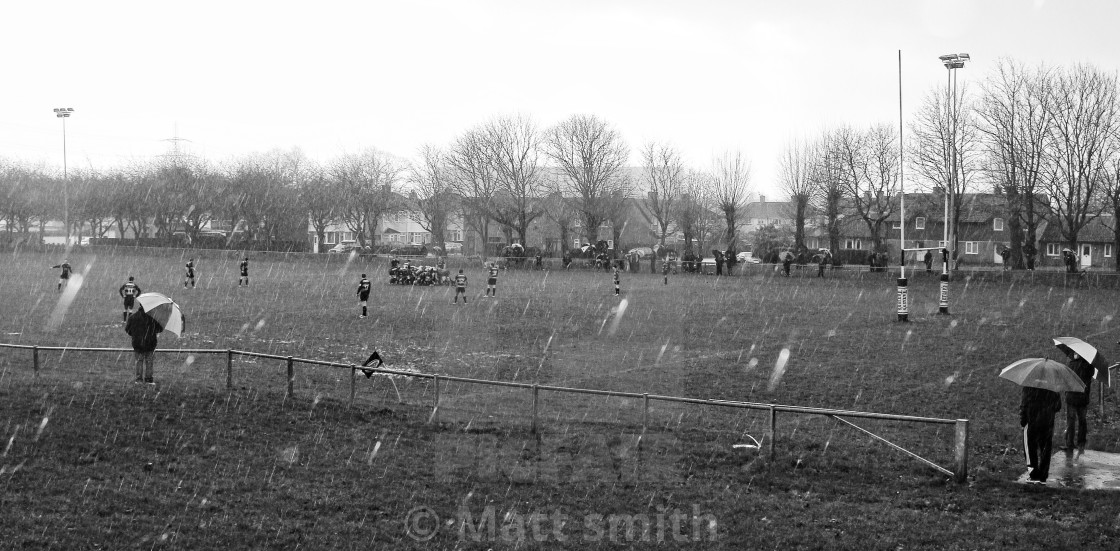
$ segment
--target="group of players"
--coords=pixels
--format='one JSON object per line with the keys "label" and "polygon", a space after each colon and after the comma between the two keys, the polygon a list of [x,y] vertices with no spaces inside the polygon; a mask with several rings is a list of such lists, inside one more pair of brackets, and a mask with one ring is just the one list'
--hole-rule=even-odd
{"label": "group of players", "polygon": [[[134,276],[129,276],[127,282],[120,287],[118,292],[123,301],[122,321],[127,321],[135,306],[135,300],[142,294],[142,290],[135,282]],[[68,284],[73,272],[72,267],[65,258],[62,263],[51,267],[61,270],[57,290],[61,292]],[[197,277],[194,258],[190,258],[185,265],[185,275],[183,284],[184,288],[195,288]],[[239,263],[239,274],[238,286],[249,286],[249,259],[246,255]]]}
{"label": "group of players", "polygon": [[430,286],[439,284],[450,285],[452,281],[449,271],[445,269],[442,259],[439,266],[414,266],[407,259],[403,265],[395,258],[390,261],[389,278],[389,284]]}

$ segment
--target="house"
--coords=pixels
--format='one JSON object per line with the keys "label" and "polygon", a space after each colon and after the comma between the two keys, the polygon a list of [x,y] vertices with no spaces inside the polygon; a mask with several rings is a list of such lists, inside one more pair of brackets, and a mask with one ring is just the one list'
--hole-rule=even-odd
{"label": "house", "polygon": [[[1113,230],[1116,222],[1112,215],[1103,215],[1091,221],[1079,231],[1077,244],[1075,250],[1081,268],[1115,268],[1115,235]],[[1062,236],[1060,224],[1052,223],[1041,234],[1038,248],[1042,265],[1062,266],[1061,250],[1069,248],[1069,243]]]}

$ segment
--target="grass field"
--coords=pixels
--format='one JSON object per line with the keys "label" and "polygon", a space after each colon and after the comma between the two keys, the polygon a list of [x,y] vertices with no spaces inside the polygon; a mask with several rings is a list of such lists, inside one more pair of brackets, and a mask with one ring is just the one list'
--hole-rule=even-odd
{"label": "grass field", "polygon": [[[187,314],[183,338],[162,335],[160,348],[234,349],[341,362],[359,362],[376,348],[390,367],[449,375],[608,390],[821,407],[970,420],[970,479],[964,485],[830,418],[800,415],[780,416],[775,460],[731,446],[763,438],[769,425],[765,413],[657,402],[650,408],[650,431],[642,436],[641,400],[541,392],[539,433],[530,433],[531,393],[518,389],[443,383],[439,418],[428,424],[435,391],[430,381],[359,376],[357,403],[349,409],[349,370],[297,365],[294,399],[287,399],[284,362],[250,357],[234,360],[234,391],[225,390],[225,356],[159,354],[156,363],[157,388],[132,384],[131,353],[43,352],[40,377],[33,377],[29,351],[0,348],[0,540],[14,548],[489,548],[493,547],[622,548],[644,545],[678,548],[1000,549],[1120,546],[1120,501],[1115,493],[1032,489],[1012,483],[1024,470],[1018,421],[1018,387],[995,377],[1001,367],[1026,356],[1062,357],[1048,339],[1064,334],[1084,338],[1117,357],[1116,291],[970,278],[952,283],[952,316],[937,316],[937,280],[918,273],[911,281],[911,324],[896,323],[894,275],[838,272],[817,280],[815,270],[786,279],[758,265],[732,278],[676,275],[623,274],[623,312],[608,273],[502,271],[497,299],[479,298],[486,285],[481,267],[468,265],[470,303],[451,305],[452,289],[388,286],[383,261],[307,255],[256,255],[250,288],[238,288],[236,258],[206,251],[119,251],[71,255],[82,286],[68,305],[55,290],[58,256],[10,253],[0,261],[0,341],[17,344],[127,347],[116,289],[132,274],[143,289],[172,295]],[[953,427],[871,421],[856,423],[951,469]],[[1117,400],[1107,391],[1102,419],[1095,390],[1090,410],[1090,448],[1120,452]],[[375,281],[370,317],[360,321],[354,291],[363,270]],[[198,255],[199,288],[182,289],[182,266],[188,255]]]}

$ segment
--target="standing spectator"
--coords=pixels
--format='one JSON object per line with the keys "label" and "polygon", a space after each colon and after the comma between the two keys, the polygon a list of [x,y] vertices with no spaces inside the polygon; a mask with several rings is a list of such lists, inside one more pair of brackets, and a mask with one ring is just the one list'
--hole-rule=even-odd
{"label": "standing spectator", "polygon": [[1029,476],[1030,480],[1037,483],[1045,483],[1048,477],[1052,447],[1052,437],[1055,414],[1061,410],[1061,398],[1057,392],[1045,389],[1030,387],[1023,387],[1020,408],[1020,424],[1024,429],[1025,452],[1031,469]]}
{"label": "standing spectator", "polygon": [[371,282],[367,278],[366,274],[364,272],[361,276],[356,293],[362,308],[362,312],[360,316],[360,320],[366,318],[368,313],[367,308],[367,304],[371,289]]}
{"label": "standing spectator", "polygon": [[723,273],[723,262],[724,260],[722,251],[714,250],[713,254],[716,267],[716,275],[720,277]]}
{"label": "standing spectator", "polygon": [[184,288],[186,288],[189,282],[191,288],[195,288],[196,277],[194,259],[191,257],[185,265],[185,272]]}
{"label": "standing spectator", "polygon": [[613,275],[615,292],[615,296],[620,296],[620,274],[619,270],[615,267]]}
{"label": "standing spectator", "polygon": [[1066,416],[1065,445],[1064,449],[1067,455],[1072,455],[1075,445],[1079,456],[1083,454],[1087,439],[1087,427],[1086,414],[1091,395],[1090,391],[1094,370],[1093,366],[1078,354],[1074,353],[1070,361],[1069,366],[1080,378],[1085,385],[1084,391],[1079,392],[1065,391]]}
{"label": "standing spectator", "polygon": [[569,268],[572,262],[571,256],[569,252],[565,251],[562,257],[562,265],[565,270]]}
{"label": "standing spectator", "polygon": [[663,261],[662,269],[662,273],[664,281],[664,285],[667,285],[668,281],[668,277],[670,270],[670,263],[667,261]]}
{"label": "standing spectator", "polygon": [[72,271],[72,267],[65,258],[59,265],[52,266],[52,268],[61,269],[57,290],[60,291],[64,285],[68,284]]}
{"label": "standing spectator", "polygon": [[874,273],[876,270],[876,253],[872,253],[868,255],[868,260],[869,272]]}
{"label": "standing spectator", "polygon": [[790,274],[791,265],[793,261],[793,255],[791,251],[786,251],[782,257],[782,262],[784,275],[789,278]]}
{"label": "standing spectator", "polygon": [[1066,249],[1063,253],[1067,269],[1067,272],[1072,274],[1077,272],[1077,259],[1075,253],[1071,250]]}
{"label": "standing spectator", "polygon": [[932,270],[933,256],[931,250],[926,250],[923,261],[926,267],[926,274],[932,274]]}
{"label": "standing spectator", "polygon": [[1011,257],[1011,253],[1010,248],[1004,247],[1000,253],[1004,270],[1008,270],[1012,267],[1010,265]]}
{"label": "standing spectator", "polygon": [[725,262],[727,269],[727,275],[732,277],[733,273],[733,269],[737,262],[736,254],[733,248],[729,247],[725,254]]}
{"label": "standing spectator", "polygon": [[1037,253],[1037,250],[1032,243],[1028,243],[1023,246],[1023,253],[1026,259],[1027,270],[1033,271],[1035,267],[1035,257]]}
{"label": "standing spectator", "polygon": [[498,273],[498,269],[495,262],[490,262],[488,269],[487,289],[484,296],[492,296],[496,298],[496,285]]}
{"label": "standing spectator", "polygon": [[455,277],[455,284],[456,288],[453,303],[457,303],[460,295],[463,295],[464,304],[467,303],[466,289],[467,283],[467,277],[464,273],[463,269],[460,269]]}
{"label": "standing spectator", "polygon": [[650,256],[650,264],[651,274],[656,274],[655,264],[657,255],[656,252],[652,252]]}
{"label": "standing spectator", "polygon": [[142,307],[128,317],[125,327],[126,333],[131,336],[135,354],[136,376],[135,382],[142,382],[154,385],[154,352],[158,343],[158,333],[162,332],[162,327],[144,311]]}
{"label": "standing spectator", "polygon": [[817,277],[821,278],[825,278],[825,270],[831,256],[830,251],[821,251],[819,260],[818,269],[818,273]]}
{"label": "standing spectator", "polygon": [[247,256],[240,262],[239,267],[240,271],[239,284],[238,282],[239,287],[243,284],[247,287],[249,284],[249,260]]}
{"label": "standing spectator", "polygon": [[122,321],[127,322],[128,318],[132,313],[135,302],[135,298],[143,292],[134,282],[134,276],[129,276],[127,282],[120,287],[119,294],[123,300],[123,306]]}
{"label": "standing spectator", "polygon": [[535,269],[538,270],[542,270],[543,268],[543,260],[542,255],[539,251],[535,256]]}

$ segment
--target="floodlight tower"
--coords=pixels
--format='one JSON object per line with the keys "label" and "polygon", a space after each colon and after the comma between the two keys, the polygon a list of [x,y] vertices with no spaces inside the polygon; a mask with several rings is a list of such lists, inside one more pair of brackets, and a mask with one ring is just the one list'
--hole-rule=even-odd
{"label": "floodlight tower", "polygon": [[66,143],[66,127],[65,123],[66,119],[70,117],[75,109],[67,107],[68,108],[54,108],[53,110],[57,118],[62,119],[63,145],[63,156],[64,176],[63,180],[64,210],[65,244],[69,247],[70,241],[69,209],[68,204],[69,195],[68,186]]}
{"label": "floodlight tower", "polygon": [[952,214],[955,210],[957,173],[956,144],[956,121],[958,113],[956,93],[956,70],[964,67],[966,61],[970,60],[970,55],[966,53],[941,55],[939,58],[947,70],[947,90],[949,127],[949,175],[946,186],[944,225],[944,239],[945,245],[942,250],[943,266],[940,282],[939,314],[949,314],[948,294],[949,264],[955,257],[956,229],[952,223]]}

